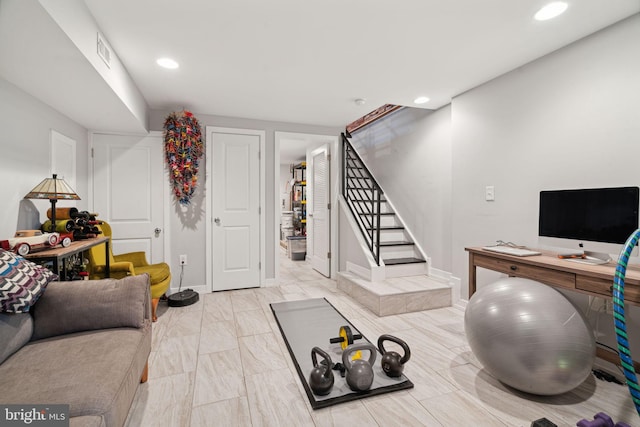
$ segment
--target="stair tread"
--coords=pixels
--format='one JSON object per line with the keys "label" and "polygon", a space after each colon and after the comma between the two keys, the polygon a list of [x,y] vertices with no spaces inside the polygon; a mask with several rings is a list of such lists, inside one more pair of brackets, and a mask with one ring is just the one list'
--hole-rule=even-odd
{"label": "stair tread", "polygon": [[384,242],[380,242],[380,246],[406,246],[415,245],[415,243],[411,241],[386,241]]}
{"label": "stair tread", "polygon": [[427,260],[416,258],[411,258],[406,258],[384,259],[383,261],[386,266],[392,265],[412,264],[417,263],[425,263],[426,261]]}

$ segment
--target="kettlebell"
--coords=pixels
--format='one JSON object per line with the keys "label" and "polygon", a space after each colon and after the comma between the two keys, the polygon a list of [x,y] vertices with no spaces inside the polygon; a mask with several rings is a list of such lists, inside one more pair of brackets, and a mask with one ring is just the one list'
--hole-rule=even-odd
{"label": "kettlebell", "polygon": [[[342,358],[342,362],[346,370],[346,382],[353,391],[363,391],[369,389],[373,382],[374,377],[373,366],[375,362],[377,350],[372,344],[368,343],[351,344],[343,351]],[[368,350],[370,354],[367,361],[361,359],[351,360],[351,355],[356,351]]]}
{"label": "kettlebell", "polygon": [[[309,379],[309,385],[315,395],[326,395],[330,393],[334,384],[334,376],[332,370],[332,361],[328,353],[318,347],[314,347],[311,352],[311,356],[314,368],[311,371]],[[319,365],[316,354],[318,354],[325,359]]]}
{"label": "kettlebell", "polygon": [[[378,338],[378,348],[382,354],[381,365],[384,372],[390,377],[397,377],[401,376],[404,368],[404,364],[409,360],[411,355],[409,346],[401,339],[391,335],[383,334]],[[393,351],[385,351],[383,344],[384,341],[391,341],[401,346],[404,352],[403,356]]]}

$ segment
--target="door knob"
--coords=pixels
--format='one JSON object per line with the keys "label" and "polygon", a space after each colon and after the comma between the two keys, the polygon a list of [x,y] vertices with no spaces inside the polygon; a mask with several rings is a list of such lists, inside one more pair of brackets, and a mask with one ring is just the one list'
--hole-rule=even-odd
{"label": "door knob", "polygon": [[214,221],[218,226],[220,223],[221,222],[219,217],[216,217],[214,220]]}
{"label": "door knob", "polygon": [[156,228],[155,227],[154,232],[157,238],[159,236],[162,230],[161,228]]}

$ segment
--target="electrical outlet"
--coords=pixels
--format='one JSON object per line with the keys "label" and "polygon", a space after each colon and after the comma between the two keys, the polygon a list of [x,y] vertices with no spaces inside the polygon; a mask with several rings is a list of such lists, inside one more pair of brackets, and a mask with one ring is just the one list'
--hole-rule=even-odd
{"label": "electrical outlet", "polygon": [[180,265],[186,265],[188,264],[187,259],[187,255],[185,254],[179,255]]}

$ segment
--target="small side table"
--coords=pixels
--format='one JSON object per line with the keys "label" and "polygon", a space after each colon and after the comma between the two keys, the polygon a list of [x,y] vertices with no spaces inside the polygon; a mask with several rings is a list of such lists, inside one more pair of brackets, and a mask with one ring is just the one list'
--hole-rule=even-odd
{"label": "small side table", "polygon": [[45,250],[37,251],[26,255],[25,258],[33,262],[38,263],[52,262],[53,266],[53,272],[58,275],[61,281],[66,281],[67,264],[67,260],[72,256],[85,251],[93,247],[101,244],[105,244],[106,262],[106,276],[108,279],[110,270],[109,247],[109,238],[102,236],[73,242],[67,247],[57,247]]}

